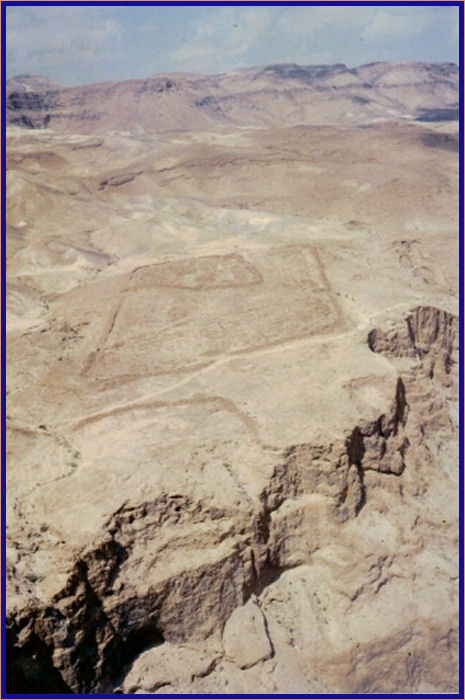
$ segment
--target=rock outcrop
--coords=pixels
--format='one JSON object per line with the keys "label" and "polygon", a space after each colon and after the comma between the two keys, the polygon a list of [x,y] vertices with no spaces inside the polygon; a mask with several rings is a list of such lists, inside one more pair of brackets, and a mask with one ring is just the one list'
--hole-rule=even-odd
{"label": "rock outcrop", "polygon": [[[216,507],[207,508],[181,492],[135,506],[120,508],[105,525],[104,537],[80,556],[64,587],[45,605],[31,599],[27,607],[10,616],[8,626],[10,680],[26,692],[30,688],[82,693],[109,691],[119,679],[123,669],[130,668],[123,687],[129,692],[136,690],[152,692],[164,686],[175,687],[209,675],[222,659],[245,670],[275,657],[273,638],[266,615],[274,591],[286,573],[307,568],[313,574],[314,559],[349,536],[343,527],[350,524],[370,500],[372,490],[391,486],[367,475],[371,473],[398,481],[393,490],[399,505],[405,502],[404,489],[425,489],[429,471],[436,468],[430,439],[436,439],[436,453],[441,444],[440,433],[431,434],[431,427],[441,427],[443,443],[456,433],[446,401],[440,394],[447,373],[449,389],[456,374],[458,318],[437,308],[418,308],[387,332],[372,330],[368,335],[369,348],[393,358],[409,358],[411,368],[400,372],[390,408],[374,420],[365,420],[329,445],[303,444],[287,448],[255,501],[230,512]],[[372,592],[372,596],[389,583],[397,556],[394,550],[371,563],[361,586],[353,582],[349,601]],[[403,631],[379,644],[378,657],[384,657],[389,647],[405,646],[420,633]],[[348,674],[342,686],[355,693],[371,687],[366,674]],[[165,550],[176,565],[163,564],[157,582],[142,584],[150,566],[159,568]],[[427,654],[444,634],[450,641],[458,632],[451,619],[448,628],[434,631]],[[421,379],[432,387],[421,398],[411,390]],[[337,655],[324,661],[326,681],[331,688],[330,668],[339,661]],[[208,643],[223,628],[222,643],[208,651]],[[414,683],[407,666],[398,683]],[[414,530],[422,515],[415,515]],[[377,675],[376,688],[384,687]],[[358,645],[354,658],[364,650]],[[430,371],[439,365],[443,373]],[[211,549],[204,549],[209,538]]]}

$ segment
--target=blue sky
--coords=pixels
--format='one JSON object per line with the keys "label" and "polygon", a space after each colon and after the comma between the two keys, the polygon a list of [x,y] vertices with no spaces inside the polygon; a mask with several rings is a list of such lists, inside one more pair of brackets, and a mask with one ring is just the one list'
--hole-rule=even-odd
{"label": "blue sky", "polygon": [[218,73],[246,66],[280,62],[313,63],[344,63],[350,66],[380,60],[458,61],[459,51],[458,8],[445,6],[385,6],[379,5],[331,7],[325,4],[318,6],[239,6],[217,7],[205,5],[193,7],[145,6],[114,6],[110,3],[102,6],[10,6],[6,8],[7,76],[24,73],[47,75],[65,85],[72,85],[150,76],[156,73],[172,71]]}

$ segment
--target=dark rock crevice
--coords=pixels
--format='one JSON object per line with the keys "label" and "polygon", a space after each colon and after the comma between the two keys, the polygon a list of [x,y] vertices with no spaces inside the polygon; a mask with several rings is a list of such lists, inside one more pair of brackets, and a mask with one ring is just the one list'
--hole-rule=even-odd
{"label": "dark rock crevice", "polygon": [[[27,633],[25,629],[21,629],[17,624],[7,624],[6,637],[7,650],[6,655],[6,688],[8,693],[33,694],[39,693],[68,694],[73,692],[64,681],[58,669],[53,666],[53,647],[45,644],[39,636],[33,632]],[[20,647],[17,640],[21,633],[23,637],[27,634],[27,638]]]}

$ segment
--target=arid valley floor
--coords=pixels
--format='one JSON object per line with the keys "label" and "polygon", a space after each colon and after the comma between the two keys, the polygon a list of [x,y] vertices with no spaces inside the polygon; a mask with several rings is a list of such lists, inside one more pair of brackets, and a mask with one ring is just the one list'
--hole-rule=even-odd
{"label": "arid valley floor", "polygon": [[9,81],[7,145],[7,438],[8,681],[10,693],[419,693],[458,692],[458,174],[457,67],[452,64],[378,64],[358,68],[271,66],[216,76],[175,75],[67,89],[28,75]]}

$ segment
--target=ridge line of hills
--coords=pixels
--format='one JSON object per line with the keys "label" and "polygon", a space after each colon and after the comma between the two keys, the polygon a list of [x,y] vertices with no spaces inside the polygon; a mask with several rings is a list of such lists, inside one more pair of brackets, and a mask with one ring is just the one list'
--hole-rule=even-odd
{"label": "ridge line of hills", "polygon": [[90,133],[107,131],[152,132],[231,126],[246,127],[276,127],[303,124],[363,124],[383,120],[401,119],[425,121],[449,121],[458,119],[458,67],[455,63],[375,62],[349,69],[345,64],[323,65],[274,64],[240,69],[215,75],[180,73],[162,73],[149,77],[70,87],[64,87],[46,77],[23,74],[6,79],[7,124],[30,128],[52,128],[57,131]]}

